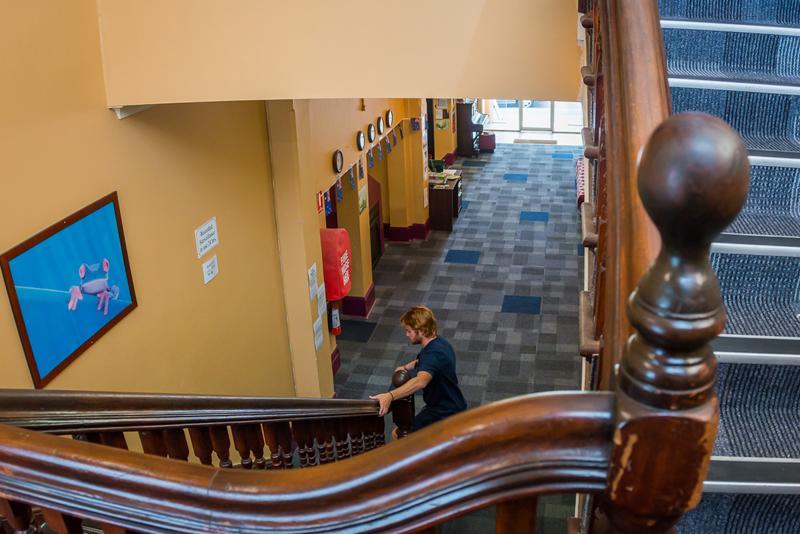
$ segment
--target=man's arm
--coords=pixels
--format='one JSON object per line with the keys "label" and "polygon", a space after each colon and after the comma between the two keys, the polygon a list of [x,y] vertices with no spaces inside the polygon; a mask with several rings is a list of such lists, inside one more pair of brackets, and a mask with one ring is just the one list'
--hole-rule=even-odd
{"label": "man's arm", "polygon": [[393,400],[403,398],[413,394],[417,391],[425,388],[432,379],[432,375],[425,371],[420,371],[417,376],[411,379],[401,386],[389,392],[377,394],[369,397],[371,399],[379,401],[380,409],[379,416],[384,416],[389,410]]}
{"label": "man's arm", "polygon": [[413,370],[416,365],[417,360],[415,359],[403,365],[399,366],[395,369],[395,372],[402,370],[409,371]]}

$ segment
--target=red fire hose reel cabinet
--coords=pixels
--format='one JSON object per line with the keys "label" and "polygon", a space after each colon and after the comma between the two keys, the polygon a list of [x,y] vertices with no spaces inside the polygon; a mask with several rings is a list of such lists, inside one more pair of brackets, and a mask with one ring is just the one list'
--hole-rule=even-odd
{"label": "red fire hose reel cabinet", "polygon": [[332,303],[331,330],[334,335],[339,335],[341,331],[341,325],[339,313],[339,301],[350,293],[352,282],[352,259],[349,235],[345,229],[333,228],[335,229],[321,229],[320,233],[323,264],[323,273],[326,291],[326,300]]}
{"label": "red fire hose reel cabinet", "polygon": [[320,233],[323,263],[324,280],[326,289],[326,297],[329,302],[341,300],[349,294],[352,285],[351,281],[352,269],[350,240],[347,230],[338,228],[332,229],[321,229]]}

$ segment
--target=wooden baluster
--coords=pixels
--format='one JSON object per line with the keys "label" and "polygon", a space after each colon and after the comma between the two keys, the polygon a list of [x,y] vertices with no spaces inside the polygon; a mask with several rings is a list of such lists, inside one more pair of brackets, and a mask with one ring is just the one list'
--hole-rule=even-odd
{"label": "wooden baluster", "polygon": [[85,433],[77,433],[72,436],[74,440],[82,441],[92,443],[99,444],[103,444],[99,433],[93,432],[87,432]]}
{"label": "wooden baluster", "polygon": [[254,465],[255,469],[262,470],[266,468],[266,461],[264,455],[264,447],[265,443],[263,434],[262,433],[261,425],[257,424],[246,425],[247,442],[249,447],[253,454],[254,460]]}
{"label": "wooden baluster", "polygon": [[380,447],[386,444],[385,430],[385,422],[384,417],[376,416],[372,418],[372,425],[373,433],[375,437],[375,447]]}
{"label": "wooden baluster", "polygon": [[316,452],[313,435],[308,421],[299,420],[291,423],[293,434],[298,445],[300,463],[300,467],[307,467],[317,464]]}
{"label": "wooden baluster", "polygon": [[163,457],[167,457],[168,455],[162,431],[158,430],[145,430],[139,432],[139,435],[143,450],[146,454],[157,455]]}
{"label": "wooden baluster", "polygon": [[350,447],[347,438],[348,434],[347,429],[346,420],[342,418],[333,420],[335,445],[335,458],[337,461],[351,456]]}
{"label": "wooden baluster", "polygon": [[364,436],[364,450],[369,451],[374,449],[376,445],[376,438],[371,418],[374,416],[365,416],[360,418],[360,425],[362,429]]}
{"label": "wooden baluster", "polygon": [[364,452],[364,443],[363,430],[361,426],[361,417],[352,417],[347,419],[347,423],[348,433],[350,437],[351,451],[351,456],[355,456]]}
{"label": "wooden baluster", "polygon": [[313,435],[317,437],[319,445],[320,464],[333,462],[335,460],[334,451],[334,437],[331,423],[326,420],[312,421]]}
{"label": "wooden baluster", "polygon": [[233,465],[230,459],[230,439],[227,426],[214,426],[209,428],[212,446],[213,449],[219,459],[219,466],[222,468],[231,468]]}
{"label": "wooden baluster", "polygon": [[58,534],[83,534],[83,528],[81,519],[73,516],[67,515],[55,510],[44,508],[42,511],[48,530],[52,530]]}
{"label": "wooden baluster", "polygon": [[495,534],[533,534],[535,531],[537,504],[536,496],[513,501],[505,502],[496,506],[496,523]]}
{"label": "wooden baluster", "polygon": [[127,450],[128,449],[126,440],[123,432],[101,432],[100,437],[102,444],[113,447]]}
{"label": "wooden baluster", "polygon": [[6,520],[15,533],[27,533],[33,518],[30,505],[0,498],[0,516]]}
{"label": "wooden baluster", "polygon": [[188,461],[189,453],[188,445],[184,431],[181,427],[176,429],[165,429],[163,433],[166,447],[169,458],[176,459],[184,461]]}
{"label": "wooden baluster", "polygon": [[[414,395],[410,395],[401,399],[395,399],[392,403],[391,407],[392,419],[397,428],[396,433],[398,439],[404,437],[413,431],[415,414]],[[400,387],[411,378],[406,370],[401,370],[394,373],[392,378],[392,382],[395,387]]]}
{"label": "wooden baluster", "polygon": [[266,423],[262,424],[263,434],[270,451],[272,468],[289,468],[293,467],[292,462],[293,453],[291,428],[288,422],[278,422],[274,423]]}
{"label": "wooden baluster", "polygon": [[244,469],[252,469],[252,461],[250,457],[250,449],[248,445],[247,433],[245,425],[232,425],[231,428],[234,440],[234,445],[241,458],[241,467]]}
{"label": "wooden baluster", "polygon": [[716,276],[709,262],[710,244],[717,235],[732,222],[745,202],[749,179],[747,149],[739,136],[723,121],[700,113],[673,115],[656,128],[644,148],[639,166],[638,186],[643,205],[661,235],[662,249],[628,301],[628,316],[635,331],[625,346],[617,375],[615,422],[607,489],[600,501],[604,514],[619,532],[669,532],[683,513],[699,504],[717,429],[720,408],[714,389],[716,359],[709,343],[725,328],[726,316]]}
{"label": "wooden baluster", "polygon": [[212,460],[212,454],[213,450],[211,442],[211,436],[208,427],[190,427],[188,429],[194,453],[203,465],[213,465]]}

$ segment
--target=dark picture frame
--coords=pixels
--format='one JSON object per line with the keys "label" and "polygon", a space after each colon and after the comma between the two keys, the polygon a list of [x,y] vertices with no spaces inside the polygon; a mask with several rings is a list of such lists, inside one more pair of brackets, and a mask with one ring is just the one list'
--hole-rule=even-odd
{"label": "dark picture frame", "polygon": [[16,325],[35,388],[43,388],[70,364],[137,307],[137,303],[126,246],[117,192],[113,192],[68,216],[0,255],[0,264]]}

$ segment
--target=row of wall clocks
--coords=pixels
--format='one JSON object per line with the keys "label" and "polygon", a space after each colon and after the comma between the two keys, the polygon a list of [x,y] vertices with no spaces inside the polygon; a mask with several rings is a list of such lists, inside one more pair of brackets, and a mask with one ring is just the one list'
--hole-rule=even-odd
{"label": "row of wall clocks", "polygon": [[[388,125],[390,129],[393,125],[393,112],[389,109],[385,115],[385,124],[384,117],[378,117],[376,122],[377,124],[377,134],[382,135]],[[333,155],[333,171],[338,174],[342,172],[344,163],[344,158],[341,150],[337,149]],[[360,152],[365,148],[366,142],[364,131],[359,130],[356,135],[356,146]],[[369,142],[372,143],[376,140],[376,124],[370,123],[367,129],[367,137]]]}

